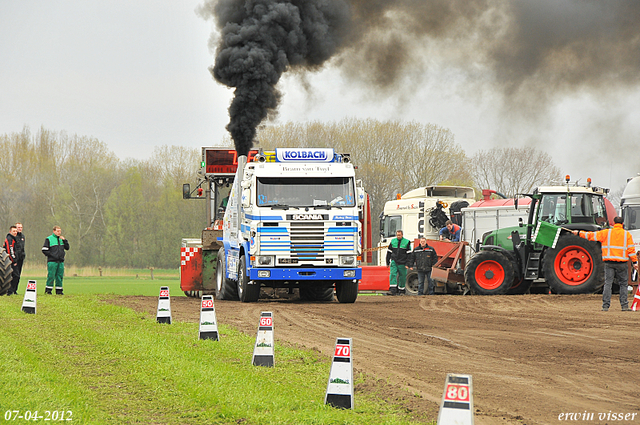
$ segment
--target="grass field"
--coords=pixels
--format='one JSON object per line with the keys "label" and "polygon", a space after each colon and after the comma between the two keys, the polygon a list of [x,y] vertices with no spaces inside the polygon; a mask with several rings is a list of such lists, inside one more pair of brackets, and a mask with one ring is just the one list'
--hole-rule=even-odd
{"label": "grass field", "polygon": [[[99,268],[78,268],[70,267],[65,270],[65,276],[63,282],[64,293],[68,295],[85,294],[109,294],[158,296],[160,286],[168,286],[172,296],[185,296],[180,287],[178,270],[157,269],[153,271],[155,279],[151,280],[151,271],[147,269],[103,269],[101,277]],[[46,268],[24,268],[22,275],[18,292],[23,295],[27,280],[36,280],[39,288],[44,288],[46,281]]]}
{"label": "grass field", "polygon": [[[111,296],[104,293],[158,295],[159,286],[169,284],[173,294],[180,294],[177,276],[145,281],[129,277],[78,277],[65,278],[65,297],[42,297],[43,283],[39,284],[36,316],[21,312],[22,296],[0,297],[0,378],[0,419],[37,411],[43,423],[47,416],[60,418],[61,412],[74,423],[85,424],[365,424],[377,423],[402,424],[412,422],[412,418],[398,408],[376,399],[373,395],[356,393],[355,409],[345,411],[323,405],[331,360],[318,354],[275,343],[276,368],[263,368],[251,366],[254,338],[224,325],[219,326],[221,341],[198,341],[198,324],[178,322],[168,325],[156,324],[155,317],[104,302]],[[369,378],[357,374],[355,384]],[[19,419],[14,423],[26,423]]]}

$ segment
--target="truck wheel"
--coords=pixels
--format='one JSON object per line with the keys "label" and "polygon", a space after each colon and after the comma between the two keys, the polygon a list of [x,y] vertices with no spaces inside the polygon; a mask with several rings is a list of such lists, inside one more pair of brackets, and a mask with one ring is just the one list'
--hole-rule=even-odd
{"label": "truck wheel", "polygon": [[340,303],[354,303],[357,298],[358,292],[358,281],[348,280],[344,280],[336,282],[336,297]]}
{"label": "truck wheel", "polygon": [[12,281],[12,264],[10,259],[5,249],[0,247],[0,296],[6,294],[10,290]]}
{"label": "truck wheel", "polygon": [[306,285],[303,285],[299,287],[300,297],[301,300],[312,301],[333,301],[334,295],[334,290],[333,285],[327,286],[321,282],[310,282]]}
{"label": "truck wheel", "polygon": [[226,278],[226,263],[225,259],[224,248],[220,248],[217,258],[216,279],[215,298],[219,300],[230,300],[237,299],[237,295],[234,283],[230,281]]}
{"label": "truck wheel", "polygon": [[555,248],[550,248],[545,251],[543,259],[543,270],[545,278],[550,288],[557,294],[574,294],[593,293],[599,290],[604,283],[604,265],[598,245],[574,235],[566,234],[560,237]]}
{"label": "truck wheel", "polygon": [[514,281],[514,272],[512,262],[502,253],[495,251],[481,251],[470,258],[464,274],[465,280],[473,292],[479,295],[503,295],[507,293]]}
{"label": "truck wheel", "polygon": [[[417,272],[411,272],[407,274],[405,289],[407,295],[418,295],[418,287],[419,289],[418,280],[418,276]],[[428,285],[428,282],[425,281],[425,285]]]}
{"label": "truck wheel", "polygon": [[246,257],[242,255],[239,262],[238,277],[237,290],[238,296],[241,302],[254,302],[258,300],[260,293],[260,284],[255,283],[249,284],[250,280],[246,272]]}

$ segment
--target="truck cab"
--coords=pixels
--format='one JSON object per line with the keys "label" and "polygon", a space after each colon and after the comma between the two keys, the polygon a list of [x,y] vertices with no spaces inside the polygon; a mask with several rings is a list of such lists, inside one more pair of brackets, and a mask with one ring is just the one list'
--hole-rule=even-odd
{"label": "truck cab", "polygon": [[333,149],[313,149],[291,148],[256,155],[255,160],[238,167],[229,198],[222,225],[223,230],[222,247],[219,251],[216,281],[217,298],[236,299],[246,302],[258,300],[261,287],[299,289],[302,299],[325,301],[333,299],[334,288],[339,302],[354,302],[357,296],[358,281],[361,277],[360,263],[362,231],[358,213],[364,204],[364,190],[355,178],[355,169],[348,155],[334,153]]}

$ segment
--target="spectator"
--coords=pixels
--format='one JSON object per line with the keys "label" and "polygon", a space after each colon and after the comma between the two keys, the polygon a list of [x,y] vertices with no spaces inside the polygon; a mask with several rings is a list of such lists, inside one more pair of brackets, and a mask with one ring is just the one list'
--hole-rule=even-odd
{"label": "spectator", "polygon": [[[414,248],[408,263],[411,269],[416,268],[418,276],[418,295],[435,295],[435,284],[431,277],[431,273],[432,267],[438,262],[438,257],[434,248],[428,245],[427,240],[424,236],[420,236],[420,244]],[[427,279],[427,293],[424,292],[424,287],[425,279]]]}
{"label": "spectator", "polygon": [[12,265],[11,283],[8,290],[7,295],[11,295],[15,293],[14,289],[14,281],[17,281],[16,275],[17,267],[16,243],[17,235],[17,229],[15,225],[12,225],[9,232],[6,237],[4,244],[4,247],[8,255]]}
{"label": "spectator", "polygon": [[26,257],[25,250],[25,238],[23,232],[23,224],[19,222],[15,224],[17,231],[15,249],[17,264],[13,269],[14,275],[12,283],[13,293],[17,295],[17,291],[20,279],[24,261]]}
{"label": "spectator", "polygon": [[61,235],[61,228],[58,226],[53,226],[53,234],[46,238],[42,250],[43,254],[47,257],[47,272],[48,270],[45,294],[52,294],[53,285],[55,280],[56,295],[63,295],[63,285],[64,267],[65,251],[69,250],[69,244],[65,237]]}
{"label": "spectator", "polygon": [[406,269],[406,265],[409,259],[411,249],[409,240],[404,238],[402,230],[396,230],[396,238],[391,241],[388,248],[386,259],[387,266],[390,267],[390,288],[387,295],[405,294],[406,277],[407,273]]}

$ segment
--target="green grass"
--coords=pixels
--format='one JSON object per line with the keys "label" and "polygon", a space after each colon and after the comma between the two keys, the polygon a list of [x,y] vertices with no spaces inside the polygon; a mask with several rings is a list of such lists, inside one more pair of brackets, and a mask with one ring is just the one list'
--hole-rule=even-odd
{"label": "green grass", "polygon": [[[264,368],[251,365],[255,338],[220,324],[221,341],[198,340],[198,323],[176,322],[170,325],[159,325],[151,315],[103,302],[110,296],[85,293],[73,294],[63,297],[39,297],[36,316],[21,312],[22,297],[0,297],[0,348],[0,416],[9,410],[30,411],[43,415],[47,411],[73,411],[73,423],[90,424],[366,424],[377,423],[402,424],[411,422],[411,418],[399,408],[376,399],[371,395],[356,393],[355,410],[342,410],[324,406],[324,399],[330,366],[330,360],[316,353],[278,344],[275,348],[276,368]],[[91,287],[91,281],[77,281],[78,287]],[[69,287],[65,281],[65,293],[75,285],[70,278]],[[357,375],[356,382],[367,378]]]}
{"label": "green grass", "polygon": [[[161,286],[169,286],[171,296],[185,296],[180,287],[179,274],[177,270],[168,270],[162,269],[154,270],[154,280],[150,279],[150,270],[140,269],[104,269],[101,277],[97,268],[90,268],[80,269],[66,268],[63,283],[64,295],[89,294],[104,294],[137,295],[158,296]],[[46,270],[29,268],[24,270],[21,277],[18,291],[22,296],[28,280],[36,280],[38,285],[38,292],[42,293],[46,284]]]}

